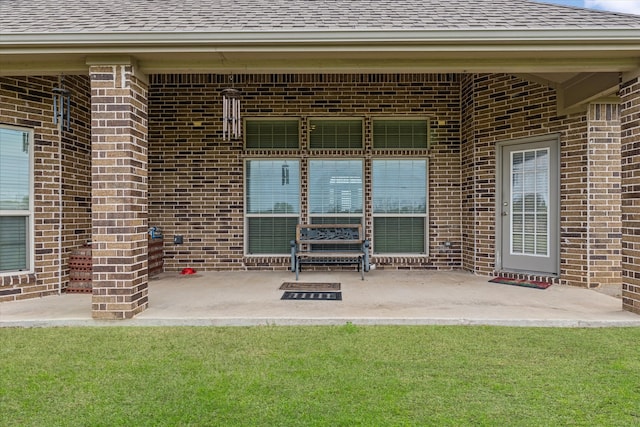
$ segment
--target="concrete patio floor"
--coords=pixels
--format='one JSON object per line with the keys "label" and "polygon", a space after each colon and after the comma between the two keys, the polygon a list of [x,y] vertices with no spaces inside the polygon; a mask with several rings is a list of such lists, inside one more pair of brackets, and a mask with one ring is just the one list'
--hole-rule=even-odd
{"label": "concrete patio floor", "polygon": [[376,270],[366,274],[363,282],[355,271],[319,272],[301,272],[300,282],[337,282],[341,284],[343,301],[310,301],[280,300],[283,293],[279,288],[283,282],[296,280],[292,272],[208,272],[184,276],[177,273],[164,273],[149,281],[149,308],[133,319],[118,321],[99,321],[91,318],[91,294],[66,294],[0,304],[0,327],[89,326],[124,326],[187,325],[206,326],[295,325],[323,325],[351,323],[374,325],[390,324],[401,325],[482,325],[579,327],[640,326],[640,316],[623,311],[620,298],[615,296],[616,292],[598,292],[593,290],[556,285],[544,290],[490,283],[487,277],[460,271],[444,272],[416,271],[388,271]]}

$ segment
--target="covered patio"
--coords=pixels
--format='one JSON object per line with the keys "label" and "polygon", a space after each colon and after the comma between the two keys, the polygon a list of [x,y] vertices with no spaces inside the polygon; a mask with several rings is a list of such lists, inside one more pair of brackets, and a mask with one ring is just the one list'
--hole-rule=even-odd
{"label": "covered patio", "polygon": [[599,291],[558,285],[542,290],[488,282],[486,277],[465,272],[371,271],[363,282],[355,271],[333,272],[302,272],[300,281],[340,283],[341,301],[317,301],[281,300],[284,291],[279,289],[282,283],[293,281],[293,273],[285,272],[207,272],[188,275],[165,273],[149,281],[149,291],[152,296],[149,308],[132,319],[116,322],[92,319],[90,294],[70,294],[20,301],[0,306],[0,327],[93,326],[133,325],[142,326],[165,326],[180,325],[203,326],[335,325],[350,323],[365,325],[480,325],[578,327],[640,326],[640,317],[621,309],[618,287]]}
{"label": "covered patio", "polygon": [[[449,318],[430,292],[431,274],[464,279],[442,280],[455,290],[461,282],[473,314],[492,274],[543,278],[556,284],[583,288],[622,286],[622,300],[613,300],[627,312],[640,313],[640,17],[574,9],[521,0],[454,2],[446,13],[440,1],[241,3],[232,9],[195,1],[192,6],[169,11],[136,1],[108,3],[113,15],[79,3],[72,16],[47,1],[16,1],[0,18],[0,128],[12,135],[16,157],[30,170],[22,192],[0,208],[6,230],[21,222],[22,230],[4,251],[24,253],[15,264],[0,268],[0,302],[61,293],[69,282],[69,253],[92,241],[92,296],[64,296],[84,301],[95,319],[145,319],[160,303],[165,284],[179,287],[213,276],[216,298],[225,295],[225,286],[239,287],[225,302],[230,309],[244,303],[240,289],[248,278],[279,278],[263,288],[247,288],[263,298],[266,311],[290,265],[287,252],[295,222],[358,221],[372,241],[372,260],[379,268],[365,283],[350,283],[341,273],[312,272],[315,282],[335,273],[349,292],[361,289],[363,295],[339,304],[359,314],[359,305],[383,313],[385,305],[397,301],[388,318],[419,318],[421,310],[405,302],[417,300],[449,321],[466,321],[464,314]],[[149,280],[148,228],[157,226],[165,232],[165,275],[162,280]],[[223,92],[234,88],[242,105],[233,119],[234,134],[230,136]],[[584,290],[556,287],[530,295],[561,296],[570,307]],[[377,138],[388,129],[409,123],[421,138]],[[334,139],[316,142],[315,129],[350,129]],[[291,142],[281,135],[264,135],[273,123],[294,129]],[[185,266],[196,266],[202,276],[182,279],[177,273]],[[398,194],[410,194],[403,206],[392,206]],[[513,307],[500,296],[489,307]],[[218,306],[201,306],[202,313],[225,312]],[[247,139],[247,127],[259,130],[255,142]],[[413,167],[412,181],[396,173]],[[198,302],[216,299],[184,297],[197,308]],[[329,193],[335,206],[317,202]],[[372,292],[377,277],[391,275]],[[526,182],[545,190],[524,190]],[[395,226],[405,233],[395,242]],[[292,305],[278,300],[275,307],[290,308]],[[349,312],[334,313],[343,322]]]}

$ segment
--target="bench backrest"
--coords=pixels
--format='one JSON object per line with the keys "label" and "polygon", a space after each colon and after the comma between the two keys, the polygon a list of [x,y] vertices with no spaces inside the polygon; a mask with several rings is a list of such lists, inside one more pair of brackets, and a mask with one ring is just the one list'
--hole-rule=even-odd
{"label": "bench backrest", "polygon": [[296,227],[296,243],[301,244],[362,244],[364,241],[361,224],[298,224]]}

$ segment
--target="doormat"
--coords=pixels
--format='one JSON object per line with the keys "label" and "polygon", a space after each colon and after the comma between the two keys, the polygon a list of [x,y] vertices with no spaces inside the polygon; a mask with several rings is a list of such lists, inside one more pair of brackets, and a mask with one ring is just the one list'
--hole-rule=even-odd
{"label": "doormat", "polygon": [[322,292],[290,291],[285,291],[280,300],[323,300],[340,301],[342,300],[342,296],[341,292]]}
{"label": "doormat", "polygon": [[516,279],[504,277],[497,277],[490,280],[488,282],[496,283],[505,284],[524,287],[540,289],[545,289],[552,285],[552,283],[539,281],[535,281],[522,279]]}
{"label": "doormat", "polygon": [[288,290],[311,291],[340,291],[340,283],[328,283],[296,282],[284,282],[279,289],[282,290]]}

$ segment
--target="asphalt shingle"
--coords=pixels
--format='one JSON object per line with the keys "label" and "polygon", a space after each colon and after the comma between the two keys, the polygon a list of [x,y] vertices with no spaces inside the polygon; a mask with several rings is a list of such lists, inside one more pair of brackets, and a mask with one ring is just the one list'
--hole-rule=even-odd
{"label": "asphalt shingle", "polygon": [[214,32],[256,31],[391,30],[539,29],[619,29],[640,28],[640,16],[612,13],[540,3],[528,0],[266,0],[9,0],[0,0],[0,34],[59,33]]}

